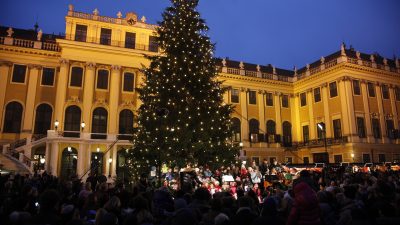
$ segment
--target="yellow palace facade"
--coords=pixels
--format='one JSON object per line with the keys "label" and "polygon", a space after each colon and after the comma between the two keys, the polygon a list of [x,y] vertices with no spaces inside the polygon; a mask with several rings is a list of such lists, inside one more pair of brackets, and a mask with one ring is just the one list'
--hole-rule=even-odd
{"label": "yellow palace facade", "polygon": [[[77,174],[81,176],[93,166],[98,173],[114,176],[127,176],[125,155],[130,145],[129,139],[136,121],[135,117],[140,104],[136,88],[143,83],[143,75],[140,70],[150,62],[143,56],[160,54],[154,37],[155,25],[148,24],[145,17],[139,18],[135,13],[127,13],[124,17],[119,11],[115,18],[100,15],[97,9],[90,13],[77,12],[70,4],[66,18],[65,36],[44,34],[41,30],[23,30],[0,26],[0,144],[2,150],[1,159],[15,161],[31,172],[42,168],[58,176]],[[257,65],[226,59],[218,60],[219,79],[224,81],[223,85],[231,88],[224,95],[225,102],[236,106],[231,119],[235,128],[234,140],[242,144],[241,158],[259,162],[264,159],[295,163],[334,162],[380,162],[400,160],[399,118],[400,104],[400,67],[398,59],[386,59],[376,54],[368,55],[342,45],[340,50],[299,69],[285,70],[269,65]]]}

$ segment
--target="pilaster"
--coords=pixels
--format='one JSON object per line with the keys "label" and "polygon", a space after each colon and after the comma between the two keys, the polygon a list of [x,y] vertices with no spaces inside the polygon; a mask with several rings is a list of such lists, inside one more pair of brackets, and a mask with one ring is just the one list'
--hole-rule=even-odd
{"label": "pilaster", "polygon": [[324,109],[324,120],[326,131],[326,136],[327,138],[331,138],[332,136],[331,123],[329,105],[329,101],[328,88],[328,84],[326,83],[325,82],[322,86],[322,98]]}
{"label": "pilaster", "polygon": [[310,139],[316,139],[316,126],[315,122],[313,106],[312,101],[313,103],[312,89],[308,89],[306,93],[307,93],[307,105],[309,112],[309,129]]}
{"label": "pilaster", "polygon": [[51,158],[50,159],[51,155],[51,143],[47,142],[46,143],[45,158],[45,166],[44,164],[45,171],[50,171],[50,166],[51,160],[50,162]]}
{"label": "pilaster", "polygon": [[113,135],[118,134],[119,130],[118,129],[118,124],[117,122],[119,117],[118,108],[119,103],[120,83],[121,73],[120,75],[121,66],[113,65],[111,68],[111,76],[109,104],[109,113],[110,117],[109,126],[109,133]]}
{"label": "pilaster", "polygon": [[86,67],[83,92],[83,114],[82,118],[86,125],[85,128],[86,133],[91,131],[91,117],[90,119],[93,102],[94,83],[95,81],[95,70],[96,64],[91,62],[87,62],[89,63],[86,63]]}
{"label": "pilaster", "polygon": [[57,142],[53,142],[51,145],[51,161],[49,163],[49,170],[50,170],[52,175],[57,176],[58,176],[58,167],[61,162],[59,160],[59,146]]}
{"label": "pilaster", "polygon": [[244,88],[242,88],[240,94],[240,102],[242,119],[241,120],[241,125],[242,141],[244,144],[250,142],[249,137],[249,123],[247,115],[247,103],[248,105],[247,98],[248,90]]}
{"label": "pilaster", "polygon": [[382,101],[383,101],[381,89],[380,83],[377,82],[375,86],[376,88],[376,96],[378,105],[378,109],[379,115],[378,115],[380,123],[380,127],[382,139],[383,144],[384,143],[388,143],[389,141],[386,131],[385,114],[383,107]]}
{"label": "pilaster", "polygon": [[0,62],[0,81],[3,81],[1,82],[0,83],[0,125],[0,132],[3,128],[3,115],[5,104],[6,89],[8,81],[9,74],[10,72],[10,68],[12,65],[12,63],[10,62]]}
{"label": "pilaster", "polygon": [[64,108],[68,83],[69,71],[69,61],[66,59],[60,59],[60,71],[57,77],[57,86],[56,93],[55,108],[55,112],[53,120],[58,120],[59,124],[58,129],[63,130],[64,122]]}
{"label": "pilaster", "polygon": [[357,134],[356,122],[355,117],[354,104],[353,93],[352,89],[351,80],[347,77],[343,80],[345,87],[345,93],[348,105],[346,109],[347,113],[348,113],[349,125],[349,141],[352,142],[358,142],[359,138]]}
{"label": "pilaster", "polygon": [[300,109],[299,102],[299,95],[297,94],[291,96],[290,104],[291,110],[291,118],[293,126],[293,141],[301,141],[300,118],[299,107]]}
{"label": "pilaster", "polygon": [[348,106],[349,108],[348,99],[346,95],[345,81],[346,79],[347,78],[343,77],[342,78],[338,80],[338,93],[340,98],[341,108],[341,123],[342,135],[345,136],[351,136],[349,115],[348,112],[348,108],[347,110]]}
{"label": "pilaster", "polygon": [[361,93],[362,95],[364,108],[365,118],[364,118],[366,130],[367,140],[369,143],[373,142],[373,138],[371,120],[370,112],[368,95],[367,84],[368,83],[364,80],[361,80]]}
{"label": "pilaster", "polygon": [[276,120],[276,134],[278,134],[282,136],[282,127],[281,110],[282,103],[281,101],[281,97],[282,93],[278,92],[275,92],[274,99],[275,104]]}
{"label": "pilaster", "polygon": [[112,177],[116,177],[117,173],[116,175],[117,170],[116,172],[117,164],[117,158],[118,146],[116,145],[114,145],[112,151],[112,166],[111,175]]}
{"label": "pilaster", "polygon": [[84,143],[80,143],[77,152],[78,150],[78,153],[77,158],[78,156],[77,163],[77,173],[78,177],[81,177],[85,171],[84,170],[85,156],[86,147]]}
{"label": "pilaster", "polygon": [[37,84],[39,73],[39,69],[40,71],[41,67],[37,65],[29,65],[28,87],[26,99],[26,103],[24,112],[24,116],[22,132],[25,133],[32,133],[33,131],[34,118],[33,118],[35,107],[35,101]]}

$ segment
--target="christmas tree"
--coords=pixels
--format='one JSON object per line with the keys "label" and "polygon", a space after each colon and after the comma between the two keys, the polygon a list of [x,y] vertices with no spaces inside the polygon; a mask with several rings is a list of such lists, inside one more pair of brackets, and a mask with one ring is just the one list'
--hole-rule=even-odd
{"label": "christmas tree", "polygon": [[221,87],[221,82],[216,80],[217,72],[213,55],[214,47],[206,33],[208,28],[196,9],[199,0],[171,0],[172,4],[162,15],[163,21],[159,22],[157,43],[163,52],[158,56],[148,57],[151,61],[150,66],[144,70],[146,80],[144,84],[139,90],[140,98],[143,103],[140,107],[138,113],[138,127],[133,136],[133,148],[130,152],[130,167],[136,175],[144,172],[148,172],[151,166],[160,167],[161,163],[182,168],[189,164],[208,166],[214,168],[233,163],[238,153],[238,146],[231,141],[232,133],[230,118],[233,108],[223,103],[223,94],[226,90]]}

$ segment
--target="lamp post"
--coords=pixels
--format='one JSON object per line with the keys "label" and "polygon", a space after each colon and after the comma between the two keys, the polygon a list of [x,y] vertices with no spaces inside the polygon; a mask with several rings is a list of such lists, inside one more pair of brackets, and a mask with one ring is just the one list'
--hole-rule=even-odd
{"label": "lamp post", "polygon": [[321,122],[319,123],[318,124],[318,129],[320,129],[323,135],[324,139],[324,146],[327,159],[327,163],[329,163],[329,157],[327,149],[327,145],[326,130],[325,123]]}
{"label": "lamp post", "polygon": [[54,123],[55,131],[57,131],[59,125],[59,121],[57,120],[56,119]]}
{"label": "lamp post", "polygon": [[[159,187],[163,186],[162,185],[161,172],[162,159],[161,154],[163,144],[163,140],[160,134],[158,138],[157,136],[157,139],[159,143],[158,156],[157,165],[158,175],[158,179]],[[156,110],[156,114],[159,118],[159,128],[161,132],[162,128],[161,130],[162,125],[162,118],[168,116],[169,112],[169,110],[165,108],[157,108]]]}

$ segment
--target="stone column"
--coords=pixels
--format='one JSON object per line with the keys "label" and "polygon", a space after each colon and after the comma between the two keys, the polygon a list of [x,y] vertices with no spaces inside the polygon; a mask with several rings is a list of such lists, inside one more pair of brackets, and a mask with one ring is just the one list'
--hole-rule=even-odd
{"label": "stone column", "polygon": [[241,123],[241,132],[242,136],[241,139],[243,143],[250,143],[249,136],[249,123],[247,115],[247,96],[248,90],[244,88],[242,88],[240,94],[240,98],[241,116],[242,114]]}
{"label": "stone column", "polygon": [[278,92],[275,92],[274,100],[275,104],[275,108],[276,116],[275,114],[276,120],[276,134],[280,134],[282,139],[282,127],[281,112],[281,105],[282,105],[281,101],[281,97],[282,93]]}
{"label": "stone column", "polygon": [[87,64],[86,62],[86,67],[83,92],[83,112],[82,121],[85,122],[85,132],[91,132],[91,113],[93,102],[94,85],[95,79],[95,70],[96,64],[92,62],[88,62]]}
{"label": "stone column", "polygon": [[394,128],[395,129],[399,129],[398,114],[396,106],[396,101],[395,90],[393,85],[391,85],[389,89],[390,98],[392,115],[393,116]]}
{"label": "stone column", "polygon": [[301,137],[301,130],[300,117],[299,108],[300,110],[299,101],[299,95],[297,94],[293,95],[291,95],[290,103],[291,111],[291,118],[293,126],[293,141],[299,142],[302,138]]}
{"label": "stone column", "polygon": [[313,106],[313,98],[312,93],[313,95],[312,88],[311,88],[306,91],[307,96],[307,104],[309,111],[309,130],[310,140],[317,139],[316,134],[316,127],[314,115]]}
{"label": "stone column", "polygon": [[361,92],[363,100],[364,109],[364,113],[365,119],[364,117],[366,131],[367,141],[370,142],[374,142],[374,140],[372,132],[371,118],[370,114],[369,103],[367,86],[367,82],[365,80],[361,80]]}
{"label": "stone column", "polygon": [[53,142],[51,145],[52,149],[51,150],[51,161],[49,163],[49,169],[52,175],[57,176],[58,176],[58,164],[60,163],[59,158],[59,146],[57,142]]}
{"label": "stone column", "polygon": [[266,134],[266,129],[265,112],[265,100],[264,95],[265,97],[265,93],[263,90],[259,90],[257,93],[258,97],[257,96],[258,102],[258,107],[259,121],[260,125],[259,130],[260,128],[260,133]]}
{"label": "stone column", "polygon": [[0,64],[0,81],[3,81],[1,82],[0,83],[0,132],[2,131],[3,127],[3,113],[5,110],[5,102],[6,88],[9,81],[8,79],[10,71],[10,66],[11,68],[12,64],[11,62],[7,62],[1,61]]}
{"label": "stone column", "polygon": [[36,91],[39,73],[39,71],[41,67],[37,65],[30,65],[29,68],[28,83],[28,87],[26,99],[26,103],[24,111],[23,127],[22,132],[32,134],[33,132],[34,116]]}
{"label": "stone column", "polygon": [[322,86],[322,98],[324,109],[324,120],[326,131],[326,136],[327,138],[331,138],[332,137],[331,124],[330,114],[329,105],[328,85],[327,83],[326,83],[325,82]]}
{"label": "stone column", "polygon": [[343,80],[345,88],[345,93],[347,101],[347,108],[346,108],[348,116],[349,125],[349,142],[358,142],[359,140],[359,138],[357,134],[356,121],[355,116],[354,105],[353,92],[351,82],[353,81],[347,77],[346,76],[344,80]]}
{"label": "stone column", "polygon": [[51,154],[50,156],[51,152],[51,143],[47,142],[46,143],[45,158],[45,169],[48,173],[50,170],[50,166]]}
{"label": "stone column", "polygon": [[114,177],[118,174],[116,174],[117,162],[117,158],[118,146],[116,145],[113,146],[112,155],[112,160],[113,158],[112,165],[112,169],[111,173],[112,177]]}
{"label": "stone column", "polygon": [[118,134],[119,130],[118,129],[118,124],[117,122],[119,117],[118,108],[119,102],[120,84],[121,76],[120,71],[121,67],[116,65],[114,65],[110,68],[112,68],[111,73],[110,92],[109,103],[109,113],[110,117],[109,126],[109,134],[114,135]]}
{"label": "stone column", "polygon": [[350,123],[348,111],[347,107],[348,108],[349,107],[348,100],[346,96],[346,93],[345,82],[347,78],[343,77],[337,81],[338,85],[338,93],[340,98],[341,106],[341,112],[342,110],[341,117],[341,123],[342,135],[345,136],[351,136]]}
{"label": "stone column", "polygon": [[86,172],[84,168],[85,160],[86,157],[85,156],[86,147],[84,143],[80,143],[77,152],[78,150],[77,169],[77,174],[79,178]]}
{"label": "stone column", "polygon": [[[111,155],[111,151],[109,151],[104,155],[104,159],[103,159],[106,165],[105,166],[106,170],[105,168],[105,174],[107,177],[110,173],[110,169],[111,171],[109,160]],[[109,147],[109,146],[108,144],[106,149],[110,148]],[[113,160],[114,162],[114,159]]]}
{"label": "stone column", "polygon": [[383,100],[382,96],[381,87],[379,82],[377,82],[376,85],[376,96],[378,105],[378,109],[379,115],[378,115],[380,123],[380,127],[382,139],[382,143],[388,143],[389,141],[386,132],[385,111],[384,113],[382,102]]}
{"label": "stone column", "polygon": [[69,73],[69,61],[66,59],[60,59],[61,66],[60,67],[60,71],[57,77],[57,84],[56,95],[55,106],[54,121],[57,120],[59,121],[59,124],[58,129],[63,131],[64,127],[64,116],[63,118],[64,112],[64,105],[65,103],[67,90]]}

